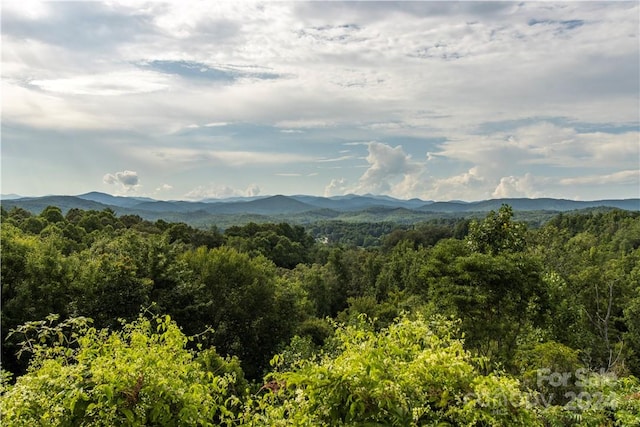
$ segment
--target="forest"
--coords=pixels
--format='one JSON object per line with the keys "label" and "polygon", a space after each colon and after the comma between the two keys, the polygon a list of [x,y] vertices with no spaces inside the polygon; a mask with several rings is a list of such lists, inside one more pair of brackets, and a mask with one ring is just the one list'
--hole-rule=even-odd
{"label": "forest", "polygon": [[482,218],[434,220],[414,225],[320,223],[306,227],[287,223],[249,224],[207,229],[113,212],[47,207],[37,215],[16,206],[1,212],[2,356],[0,416],[5,426],[183,426],[640,426],[640,212],[611,209],[560,213],[536,227],[514,220],[512,207],[505,205]]}

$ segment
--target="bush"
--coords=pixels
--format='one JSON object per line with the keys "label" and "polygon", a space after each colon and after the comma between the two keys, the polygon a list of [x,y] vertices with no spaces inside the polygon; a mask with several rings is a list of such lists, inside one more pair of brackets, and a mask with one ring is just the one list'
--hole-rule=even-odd
{"label": "bush", "polygon": [[[83,326],[69,335],[61,328],[44,326],[50,330],[44,335],[59,339],[54,345],[38,345],[44,330],[21,330],[28,336],[24,343],[35,352],[29,372],[18,378],[15,385],[3,385],[0,412],[4,426],[64,425],[71,426],[210,425],[229,425],[235,417],[233,411],[241,402],[230,391],[241,378],[237,378],[233,368],[215,374],[196,360],[193,353],[185,349],[188,339],[168,316],[151,321],[143,318],[124,326],[122,332],[111,332]],[[35,333],[35,344],[31,334]]]}
{"label": "bush", "polygon": [[[340,351],[337,356],[331,353],[315,358],[303,360],[293,369],[273,374],[267,378],[268,392],[256,403],[257,409],[250,412],[249,425],[330,425],[334,426],[381,425],[416,426],[421,425],[537,425],[535,413],[527,407],[527,396],[520,391],[518,381],[509,377],[494,375],[484,376],[479,374],[470,355],[463,347],[462,341],[454,338],[455,328],[451,322],[438,320],[430,323],[420,317],[414,320],[404,317],[381,331],[375,333],[370,325],[339,326],[335,332]],[[280,358],[276,357],[273,362],[278,365]]]}

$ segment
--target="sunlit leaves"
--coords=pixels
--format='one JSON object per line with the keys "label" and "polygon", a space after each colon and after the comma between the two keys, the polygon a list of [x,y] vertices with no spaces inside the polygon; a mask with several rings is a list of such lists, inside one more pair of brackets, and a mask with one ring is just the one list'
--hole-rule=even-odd
{"label": "sunlit leaves", "polygon": [[76,348],[70,355],[60,343],[53,344],[48,352],[38,352],[31,371],[17,380],[16,384],[5,389],[2,397],[1,412],[4,425],[130,425],[229,425],[240,402],[230,391],[237,379],[232,369],[225,373],[215,373],[208,370],[185,347],[188,339],[168,317],[152,321],[141,319],[125,326],[121,333],[88,328],[76,337]]}
{"label": "sunlit leaves", "polygon": [[452,323],[441,320],[429,322],[421,318],[411,320],[405,317],[378,333],[363,325],[339,326],[336,331],[339,355],[326,354],[318,360],[302,361],[298,368],[273,374],[271,381],[280,386],[270,405],[264,408],[265,422],[286,425],[394,425],[402,426],[435,425],[439,423],[459,424],[479,420],[495,425],[504,420],[511,420],[513,425],[531,425],[524,422],[534,418],[522,405],[505,408],[515,412],[499,415],[488,404],[489,400],[514,395],[524,401],[517,382],[493,376],[485,377],[478,373],[471,356],[464,348],[461,341],[453,337],[456,333]]}

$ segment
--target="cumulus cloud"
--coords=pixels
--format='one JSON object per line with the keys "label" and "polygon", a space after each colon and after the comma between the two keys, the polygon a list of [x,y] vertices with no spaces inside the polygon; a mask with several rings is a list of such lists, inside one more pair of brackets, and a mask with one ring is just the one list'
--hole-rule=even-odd
{"label": "cumulus cloud", "polygon": [[134,171],[125,170],[120,172],[108,173],[103,176],[103,183],[110,185],[118,185],[126,191],[131,191],[136,189],[140,186],[139,183],[139,178],[138,173]]}
{"label": "cumulus cloud", "polygon": [[511,176],[501,178],[499,184],[492,193],[492,197],[497,198],[507,198],[530,197],[536,197],[534,186],[533,178],[531,174],[528,173],[521,177]]}
{"label": "cumulus cloud", "polygon": [[369,164],[368,168],[360,178],[357,186],[354,192],[359,193],[390,194],[400,180],[400,188],[412,186],[418,176],[422,171],[420,166],[411,160],[411,156],[406,154],[401,146],[392,147],[386,144],[373,141],[368,144],[368,155],[366,159]]}
{"label": "cumulus cloud", "polygon": [[[487,197],[534,197],[549,196],[556,185],[579,185],[581,180],[614,184],[623,184],[631,175],[629,169],[637,166],[640,155],[640,133],[636,131],[614,132],[593,131],[575,126],[556,124],[544,120],[533,124],[515,125],[506,130],[479,135],[459,135],[440,144],[440,150],[431,155],[431,162],[465,163],[473,165],[468,172],[443,178],[436,177],[424,194],[440,200],[444,197],[475,200]],[[624,170],[603,175],[594,175],[584,172],[604,168]],[[559,178],[555,180],[544,178],[553,175],[561,177],[576,173],[582,176],[578,178]]]}
{"label": "cumulus cloud", "polygon": [[423,194],[424,198],[436,200],[479,200],[487,198],[490,192],[487,189],[487,181],[478,167],[472,167],[466,172],[444,178],[436,178],[432,179],[429,186]]}
{"label": "cumulus cloud", "polygon": [[211,185],[199,186],[185,194],[184,198],[191,200],[214,199],[220,199],[234,197],[254,197],[260,195],[260,187],[256,184],[251,184],[244,190],[235,188],[227,185],[213,184],[209,184]]}
{"label": "cumulus cloud", "polygon": [[173,186],[170,185],[165,183],[155,189],[156,193],[164,192],[169,191],[173,189]]}
{"label": "cumulus cloud", "polygon": [[324,192],[324,197],[329,197],[338,195],[342,195],[348,193],[349,189],[347,180],[343,178],[337,179],[332,179],[330,183],[325,187]]}
{"label": "cumulus cloud", "polygon": [[[59,130],[69,140],[81,140],[105,162],[126,156],[145,170],[145,182],[161,183],[168,179],[179,188],[193,188],[193,182],[225,182],[231,173],[243,173],[242,185],[255,181],[266,187],[284,164],[295,163],[323,174],[316,180],[280,180],[286,192],[320,192],[332,178],[328,165],[340,166],[340,177],[323,189],[328,192],[370,192],[438,199],[474,199],[502,195],[548,194],[555,189],[562,194],[589,194],[584,182],[605,180],[631,194],[628,171],[639,167],[638,96],[639,92],[638,2],[460,2],[315,2],[183,2],[127,5],[122,3],[8,2],[2,16],[3,56],[3,155],[47,169],[55,162],[64,171],[83,159],[57,157],[24,142],[41,140],[37,132]],[[369,141],[378,138],[391,144],[367,143],[366,163],[349,153],[336,154],[346,141]],[[78,184],[77,176],[67,173],[56,184],[66,189]],[[15,165],[4,181],[17,183],[23,170]],[[105,182],[131,189],[113,173]],[[420,141],[437,139],[446,143],[421,147]],[[114,146],[126,140],[127,152]],[[242,192],[222,189],[219,194]]]}

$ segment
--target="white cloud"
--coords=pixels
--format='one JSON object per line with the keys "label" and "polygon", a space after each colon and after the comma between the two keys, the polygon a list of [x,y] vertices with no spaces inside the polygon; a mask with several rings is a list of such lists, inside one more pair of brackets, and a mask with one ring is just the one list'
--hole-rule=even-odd
{"label": "white cloud", "polygon": [[[457,3],[435,2],[175,2],[146,4],[42,2],[3,3],[2,30],[2,125],[14,133],[3,132],[3,156],[10,147],[15,158],[40,160],[42,177],[49,169],[70,170],[73,163],[90,163],[70,155],[66,167],[23,141],[39,140],[43,129],[68,140],[77,140],[103,154],[99,170],[112,170],[109,156],[144,166],[145,182],[163,183],[166,170],[180,169],[182,182],[171,180],[179,188],[193,188],[193,182],[228,179],[238,183],[238,177],[223,176],[231,167],[242,168],[268,188],[279,164],[338,160],[344,180],[328,185],[330,191],[382,192],[404,197],[477,199],[502,194],[587,194],[589,188],[578,181],[604,177],[629,193],[625,172],[638,167],[639,26],[637,2],[465,2]],[[331,176],[311,165],[323,175],[317,180],[279,180],[289,191],[321,193]],[[346,141],[371,141],[377,139],[392,145],[370,146],[366,163],[339,151]],[[72,185],[78,178],[69,174],[55,185]],[[438,147],[428,142],[438,138],[447,140]],[[19,182],[19,171],[4,180]],[[200,64],[200,69],[170,66]],[[251,129],[267,129],[257,136]]]}
{"label": "white cloud", "polygon": [[640,196],[640,170],[625,170],[609,174],[597,175],[592,175],[569,178],[564,178],[559,181],[560,185],[571,186],[591,186],[596,185],[601,186],[605,186],[613,184],[620,184],[635,185],[639,192],[637,196]]}
{"label": "white cloud", "polygon": [[[446,141],[440,146],[441,150],[431,155],[431,161],[463,162],[472,166],[474,172],[437,180],[434,189],[435,195],[439,197],[443,195],[440,186],[448,187],[457,199],[468,197],[468,191],[462,187],[474,183],[481,199],[485,194],[495,197],[540,197],[545,187],[549,188],[553,181],[535,178],[555,170],[555,175],[600,168],[630,168],[637,167],[640,156],[640,133],[635,131],[622,133],[580,132],[573,127],[555,125],[547,121],[532,125],[522,126],[513,130],[472,137],[459,135],[459,138]],[[457,190],[447,184],[457,181],[461,187]],[[484,182],[484,187],[477,186],[480,182]]]}
{"label": "white cloud", "polygon": [[478,167],[473,167],[467,171],[458,175],[451,176],[444,178],[436,178],[431,180],[428,187],[422,195],[422,198],[442,201],[455,200],[480,200],[488,198],[490,194],[487,181],[482,175]]}
{"label": "white cloud", "polygon": [[49,92],[74,95],[115,96],[121,95],[153,92],[163,90],[168,88],[170,84],[169,79],[164,75],[154,72],[138,70],[114,72],[101,74],[79,75],[67,78],[51,79],[39,80],[37,79],[29,81],[29,84]]}
{"label": "white cloud", "polygon": [[184,195],[185,198],[190,200],[215,199],[220,199],[232,197],[254,197],[260,195],[260,187],[256,184],[250,184],[245,190],[238,189],[227,185],[219,184],[211,184],[204,186],[198,186]]}
{"label": "white cloud", "polygon": [[353,192],[360,193],[389,194],[399,179],[403,181],[400,188],[409,186],[409,181],[414,181],[416,176],[422,172],[421,167],[411,160],[411,156],[406,154],[401,146],[392,147],[383,143],[375,142],[368,143],[368,155],[366,159],[369,164],[369,166],[365,173],[360,177],[359,182]]}
{"label": "white cloud", "polygon": [[9,79],[2,79],[2,117],[3,123],[16,123],[36,128],[57,129],[101,129],[110,128],[112,124],[88,112],[73,108],[72,101],[54,94],[39,93],[20,86],[16,82]]}
{"label": "white cloud", "polygon": [[112,173],[108,173],[103,176],[103,183],[110,185],[118,185],[122,189],[128,192],[136,190],[140,187],[139,182],[139,177],[137,173],[138,172],[126,170],[120,172]]}
{"label": "white cloud", "polygon": [[510,176],[501,178],[499,183],[492,194],[492,198],[509,198],[532,197],[537,197],[538,195],[534,189],[534,181],[531,174],[527,173],[522,177]]}
{"label": "white cloud", "polygon": [[317,159],[316,161],[320,163],[329,162],[337,162],[354,159],[356,158],[356,156],[350,155],[339,156],[341,157],[331,158],[327,158]]}
{"label": "white cloud", "polygon": [[338,179],[332,179],[330,183],[325,187],[324,192],[324,197],[329,197],[339,195],[347,194],[349,190],[348,181],[343,178]]}
{"label": "white cloud", "polygon": [[261,192],[261,191],[260,187],[256,184],[251,184],[246,188],[245,193],[245,195],[249,197],[253,197],[258,196]]}
{"label": "white cloud", "polygon": [[293,120],[283,120],[276,123],[275,122],[275,126],[281,128],[288,128],[283,130],[283,132],[288,133],[300,133],[305,132],[299,129],[302,128],[324,128],[330,126],[330,122],[325,120],[315,119],[295,119]]}
{"label": "white cloud", "polygon": [[30,20],[36,20],[47,16],[50,11],[45,2],[33,0],[23,0],[19,1],[7,1],[2,3],[3,14],[14,14],[25,17]]}
{"label": "white cloud", "polygon": [[161,186],[157,187],[155,191],[156,193],[165,192],[169,191],[173,189],[173,186],[172,186],[168,184],[162,184]]}
{"label": "white cloud", "polygon": [[170,165],[203,163],[208,164],[221,164],[229,166],[268,165],[273,165],[314,161],[313,157],[299,154],[287,153],[248,151],[238,151],[212,150],[192,148],[147,148],[139,147],[137,148],[131,148],[130,152],[141,160],[149,161],[153,163],[170,164]]}

